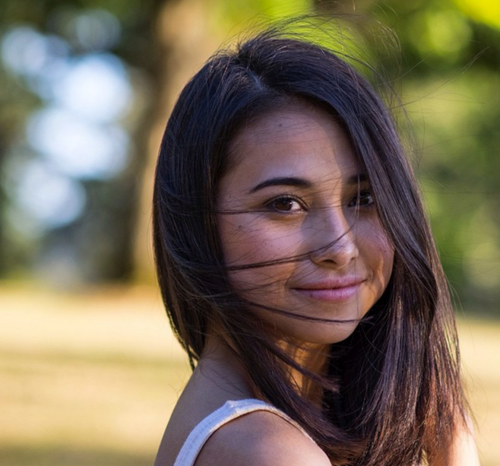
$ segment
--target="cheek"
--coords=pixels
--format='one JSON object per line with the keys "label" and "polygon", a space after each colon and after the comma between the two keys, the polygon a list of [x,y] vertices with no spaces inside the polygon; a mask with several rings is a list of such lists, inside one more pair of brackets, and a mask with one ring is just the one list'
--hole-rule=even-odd
{"label": "cheek", "polygon": [[253,214],[222,217],[219,226],[225,262],[227,266],[243,266],[258,263],[268,263],[296,255],[296,250],[299,242],[296,234],[273,226]]}
{"label": "cheek", "polygon": [[[277,292],[294,271],[296,264],[292,262],[282,262],[283,258],[297,256],[297,248],[300,243],[294,234],[270,227],[268,222],[261,222],[253,216],[248,215],[248,218],[225,218],[220,227],[221,238],[225,264],[230,267],[229,276],[231,283],[235,290],[254,301],[259,299],[254,292],[266,292],[268,299]],[[255,265],[255,267],[244,267],[250,265]]]}
{"label": "cheek", "polygon": [[360,243],[360,254],[365,266],[369,271],[372,277],[373,286],[375,287],[374,291],[377,295],[381,295],[385,289],[389,281],[392,274],[394,258],[394,249],[392,243],[383,229],[378,220],[367,222],[359,232],[361,238]]}
{"label": "cheek", "polygon": [[382,262],[381,279],[383,283],[383,292],[388,284],[392,274],[394,261],[394,249],[390,243],[387,243],[381,246],[380,254]]}
{"label": "cheek", "polygon": [[367,249],[367,261],[373,273],[375,283],[378,288],[378,294],[381,295],[387,286],[392,274],[394,258],[394,248],[384,231],[383,232],[379,227],[374,234],[372,231],[372,237]]}
{"label": "cheek", "polygon": [[381,231],[378,236],[377,242],[378,246],[378,254],[380,258],[380,262],[382,263],[382,267],[383,273],[388,281],[392,273],[394,258],[394,247],[392,243],[387,236],[385,232]]}

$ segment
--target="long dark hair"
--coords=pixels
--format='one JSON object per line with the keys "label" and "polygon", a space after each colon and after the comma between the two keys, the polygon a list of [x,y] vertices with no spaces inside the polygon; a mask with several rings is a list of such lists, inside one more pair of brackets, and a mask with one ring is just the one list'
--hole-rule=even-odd
{"label": "long dark hair", "polygon": [[[228,51],[223,51],[212,57],[184,88],[170,117],[162,142],[157,167],[154,192],[153,231],[158,280],[173,329],[187,353],[193,367],[202,354],[209,326],[225,341],[246,368],[257,394],[285,412],[303,426],[324,450],[335,465],[408,465],[438,457],[449,449],[456,427],[465,418],[465,402],[459,372],[459,357],[454,320],[447,287],[413,174],[388,110],[371,85],[345,60],[327,48],[273,29],[266,31]],[[331,347],[330,368],[326,376],[306,374],[324,387],[323,407],[315,407],[294,390],[289,382],[286,366],[297,364],[273,343],[251,312],[245,312],[246,304],[231,289],[223,259],[217,224],[217,184],[229,167],[228,146],[237,131],[258,116],[296,99],[327,109],[343,126],[370,179],[380,219],[395,250],[392,276],[386,292],[349,338]]]}

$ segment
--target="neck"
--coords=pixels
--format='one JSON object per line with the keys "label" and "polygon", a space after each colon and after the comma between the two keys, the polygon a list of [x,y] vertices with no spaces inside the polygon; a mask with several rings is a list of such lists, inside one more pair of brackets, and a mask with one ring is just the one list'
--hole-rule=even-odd
{"label": "neck", "polygon": [[[259,397],[259,390],[253,383],[241,360],[227,344],[214,336],[207,337],[207,342],[198,366],[197,371],[202,371],[206,375],[213,374],[223,389],[232,393],[233,397]],[[314,346],[303,344],[299,345],[282,341],[277,344],[284,352],[291,356],[296,363],[312,373],[322,375],[327,371],[328,345]],[[323,391],[322,387],[303,374],[297,369],[288,366],[286,369],[291,385],[303,396],[314,404],[321,406]]]}
{"label": "neck", "polygon": [[206,342],[206,344],[199,362],[195,371],[195,373],[203,374],[203,378],[208,378],[216,381],[220,389],[230,395],[233,399],[255,397],[257,392],[253,386],[251,379],[248,375],[243,365],[232,349],[225,343],[212,336],[208,336]]}
{"label": "neck", "polygon": [[[280,346],[302,367],[313,374],[324,375],[327,369],[328,353],[328,345],[303,345],[299,346],[295,344],[283,343]],[[290,378],[292,382],[297,388],[300,394],[316,405],[320,406],[322,402],[323,392],[322,387],[298,370],[294,368],[290,368]]]}

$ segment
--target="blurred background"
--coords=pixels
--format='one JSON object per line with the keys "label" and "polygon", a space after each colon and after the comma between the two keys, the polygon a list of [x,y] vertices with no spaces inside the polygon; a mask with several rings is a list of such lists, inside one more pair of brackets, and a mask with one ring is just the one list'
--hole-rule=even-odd
{"label": "blurred background", "polygon": [[441,256],[454,293],[462,342],[465,374],[477,420],[477,433],[483,466],[500,465],[500,349],[500,73],[500,3],[496,0],[346,0],[342,1],[202,0],[0,0],[0,465],[151,465],[170,411],[190,371],[169,330],[154,280],[150,233],[152,176],[161,134],[173,102],[185,82],[218,47],[261,20],[274,20],[309,12],[363,13],[394,30],[402,47],[394,82],[414,129],[412,152]]}

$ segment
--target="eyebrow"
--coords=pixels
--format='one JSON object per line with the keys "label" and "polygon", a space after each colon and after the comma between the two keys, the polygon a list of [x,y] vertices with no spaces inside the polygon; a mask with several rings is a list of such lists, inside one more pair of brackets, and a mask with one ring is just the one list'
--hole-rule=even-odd
{"label": "eyebrow", "polygon": [[367,174],[363,173],[359,173],[354,175],[347,178],[346,183],[348,185],[352,185],[360,183],[369,182],[369,179]]}
{"label": "eyebrow", "polygon": [[302,188],[312,188],[312,183],[306,180],[301,178],[291,177],[276,177],[264,181],[260,183],[251,189],[248,193],[253,193],[262,189],[272,186],[290,186]]}
{"label": "eyebrow", "polygon": [[[249,190],[249,194],[254,193],[265,188],[273,186],[289,186],[302,188],[304,189],[311,188],[313,184],[309,181],[301,178],[293,177],[276,177],[264,181]],[[367,175],[363,173],[359,173],[351,176],[347,178],[346,183],[348,185],[355,185],[359,183],[368,182],[369,180]]]}

